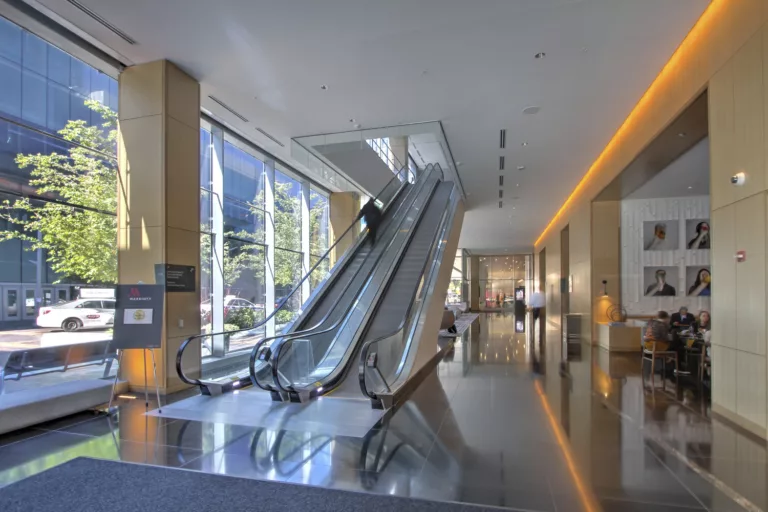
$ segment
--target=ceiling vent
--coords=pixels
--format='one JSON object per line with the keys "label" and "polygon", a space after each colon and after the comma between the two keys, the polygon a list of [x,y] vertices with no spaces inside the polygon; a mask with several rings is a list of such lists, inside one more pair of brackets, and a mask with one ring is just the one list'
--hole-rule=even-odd
{"label": "ceiling vent", "polygon": [[503,206],[503,202],[501,201],[499,201],[498,206],[501,209]]}
{"label": "ceiling vent", "polygon": [[67,0],[69,4],[70,4],[106,28],[126,42],[131,45],[135,45],[138,43],[133,39],[124,32],[113,25],[102,17],[86,6],[76,0]]}
{"label": "ceiling vent", "polygon": [[503,197],[503,190],[500,189],[498,192],[499,192],[499,199],[502,199]]}
{"label": "ceiling vent", "polygon": [[500,132],[500,148],[503,149],[506,147],[506,129],[501,129]]}
{"label": "ceiling vent", "polygon": [[505,176],[501,175],[499,177],[499,185],[500,187],[504,185],[504,177]]}
{"label": "ceiling vent", "polygon": [[256,127],[256,130],[263,135],[280,146],[285,148],[285,145],[276,138],[261,128]]}
{"label": "ceiling vent", "polygon": [[223,108],[238,118],[242,121],[248,123],[248,119],[243,116],[230,107],[226,104],[217,98],[209,94],[209,98]]}
{"label": "ceiling vent", "polygon": [[502,170],[502,172],[505,168],[505,158],[503,155],[499,157],[499,170]]}

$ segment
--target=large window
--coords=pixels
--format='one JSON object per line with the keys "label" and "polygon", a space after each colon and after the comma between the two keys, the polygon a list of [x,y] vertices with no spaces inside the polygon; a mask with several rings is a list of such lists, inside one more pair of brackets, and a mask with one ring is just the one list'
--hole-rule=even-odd
{"label": "large window", "polygon": [[309,211],[310,225],[309,229],[310,263],[311,268],[319,261],[321,261],[311,276],[310,284],[312,291],[321,282],[326,278],[329,270],[329,259],[321,259],[329,247],[329,201],[327,196],[323,193],[312,187],[310,189]]}
{"label": "large window", "polygon": [[502,256],[479,256],[479,268],[480,304],[481,309],[500,309],[513,308],[516,289],[522,288],[525,292],[523,301],[529,296],[532,276],[530,255],[507,255]]}
{"label": "large window", "polygon": [[[0,326],[34,328],[41,308],[79,298],[84,288],[113,286],[117,279],[117,191],[116,138],[117,81],[5,19],[0,17]],[[86,331],[81,329],[86,319],[72,319],[66,327],[77,332],[62,332],[66,319],[56,320],[56,311],[46,312],[47,329],[38,329],[23,337],[9,335],[7,330],[0,329],[0,340],[5,348],[34,349],[38,347],[111,339],[110,307],[86,320],[106,320],[99,328]],[[68,371],[57,374],[60,381],[101,376],[104,367],[79,365],[77,361],[69,360]],[[6,381],[5,393],[36,387],[36,375],[23,375],[20,381]]]}

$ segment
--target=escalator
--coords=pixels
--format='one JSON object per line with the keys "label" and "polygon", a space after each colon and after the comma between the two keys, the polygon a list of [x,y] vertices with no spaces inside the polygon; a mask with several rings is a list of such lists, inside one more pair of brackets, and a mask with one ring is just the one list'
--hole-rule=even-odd
{"label": "escalator", "polygon": [[[317,327],[312,322],[327,311],[329,306],[346,297],[344,293],[351,289],[355,277],[360,271],[371,270],[364,267],[372,247],[367,241],[367,230],[357,235],[359,221],[355,221],[339,236],[331,247],[315,263],[310,270],[271,313],[251,328],[193,336],[184,341],[177,352],[176,367],[179,378],[187,384],[199,386],[203,394],[213,396],[252,384],[247,360],[255,348],[269,350],[269,346],[274,337],[268,337],[267,326],[272,322],[289,320],[283,330],[284,335],[299,331],[306,326]],[[392,224],[398,220],[410,206],[409,200],[413,200],[413,174],[405,169],[395,175],[375,198],[383,212],[379,243],[384,243]],[[301,294],[302,285],[311,278],[315,279],[322,266],[331,267],[331,259],[336,249],[343,242],[349,246],[324,279],[317,279],[314,292],[298,308],[296,305]],[[217,358],[209,357],[201,362],[192,347],[208,347],[232,338],[236,339],[245,347],[226,351],[226,356]]]}
{"label": "escalator", "polygon": [[[413,373],[423,366],[423,353],[430,353],[430,348],[420,347],[419,338],[422,333],[437,333],[439,322],[435,325],[436,303],[440,319],[451,265],[443,265],[444,255],[454,255],[463,212],[458,190],[452,182],[442,182],[442,172],[437,167],[419,181],[411,209],[398,225],[398,230],[380,253],[377,246],[369,257],[368,267],[371,271],[358,273],[357,292],[352,302],[340,301],[333,305],[333,313],[315,329],[280,339],[261,360],[261,368],[252,367],[252,374],[262,387],[277,390],[282,398],[301,401],[330,393],[335,397],[369,397],[377,407],[391,405],[398,392]],[[271,384],[267,378],[266,366],[271,370]]]}
{"label": "escalator", "polygon": [[[323,386],[316,383],[333,374],[349,359],[349,349],[355,333],[367,320],[366,311],[360,307],[359,297],[367,293],[374,293],[386,286],[387,275],[380,270],[391,266],[405,250],[425,208],[443,175],[438,166],[426,169],[419,181],[404,194],[404,198],[391,215],[386,215],[380,227],[380,236],[372,247],[366,244],[357,249],[353,263],[327,290],[323,297],[310,305],[289,330],[272,340],[266,339],[251,352],[251,374],[253,381],[262,388],[273,392],[273,398],[283,400],[300,400],[302,394],[306,399],[310,392],[321,393]],[[336,384],[330,381],[328,390]]]}

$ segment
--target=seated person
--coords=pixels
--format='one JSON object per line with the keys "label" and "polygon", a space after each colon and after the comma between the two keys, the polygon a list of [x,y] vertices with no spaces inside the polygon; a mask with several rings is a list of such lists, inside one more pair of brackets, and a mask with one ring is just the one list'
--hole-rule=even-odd
{"label": "seated person", "polygon": [[698,333],[703,334],[711,330],[711,319],[709,311],[701,311],[699,315],[699,319],[694,323],[694,332]]}
{"label": "seated person", "polygon": [[654,344],[657,351],[665,351],[669,350],[672,341],[672,337],[670,331],[670,315],[665,311],[659,311],[656,317],[650,320],[647,325],[643,339],[645,349],[650,350],[654,350]]}
{"label": "seated person", "polygon": [[684,306],[680,308],[678,313],[674,313],[671,318],[671,324],[673,329],[680,330],[684,330],[690,327],[694,324],[696,320],[694,316],[688,312],[688,308]]}
{"label": "seated person", "polygon": [[[650,351],[654,350],[654,344],[656,352],[676,352],[678,355],[678,361],[682,361],[684,356],[684,350],[683,345],[679,338],[670,331],[670,315],[665,311],[659,311],[656,317],[648,322],[644,336],[644,348]],[[683,375],[690,374],[686,371],[679,371],[678,374]]]}

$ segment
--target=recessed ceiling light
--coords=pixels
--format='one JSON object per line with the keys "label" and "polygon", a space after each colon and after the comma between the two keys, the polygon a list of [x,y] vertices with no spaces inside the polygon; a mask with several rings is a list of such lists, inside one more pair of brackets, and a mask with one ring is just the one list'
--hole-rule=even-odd
{"label": "recessed ceiling light", "polygon": [[690,190],[694,188],[692,186],[688,186],[689,191]]}
{"label": "recessed ceiling light", "polygon": [[516,183],[516,187],[519,187],[521,185],[518,183]]}
{"label": "recessed ceiling light", "polygon": [[328,86],[324,84],[323,83],[320,87],[321,90],[328,90]]}
{"label": "recessed ceiling light", "polygon": [[463,162],[459,161],[457,161],[456,160],[455,165],[458,167],[463,165]]}
{"label": "recessed ceiling light", "polygon": [[522,165],[518,166],[517,165],[517,170],[520,171],[522,171],[526,169],[526,166]]}
{"label": "recessed ceiling light", "polygon": [[525,147],[528,146],[528,142],[523,142],[522,141],[521,146]]}
{"label": "recessed ceiling light", "polygon": [[528,115],[532,115],[537,113],[540,111],[540,107],[536,106],[528,106],[523,109],[523,113]]}
{"label": "recessed ceiling light", "polygon": [[545,52],[540,52],[534,55],[536,59],[541,59],[547,56]]}
{"label": "recessed ceiling light", "polygon": [[678,137],[683,138],[684,138],[688,135],[687,134],[686,132],[680,132],[679,134],[678,132]]}

